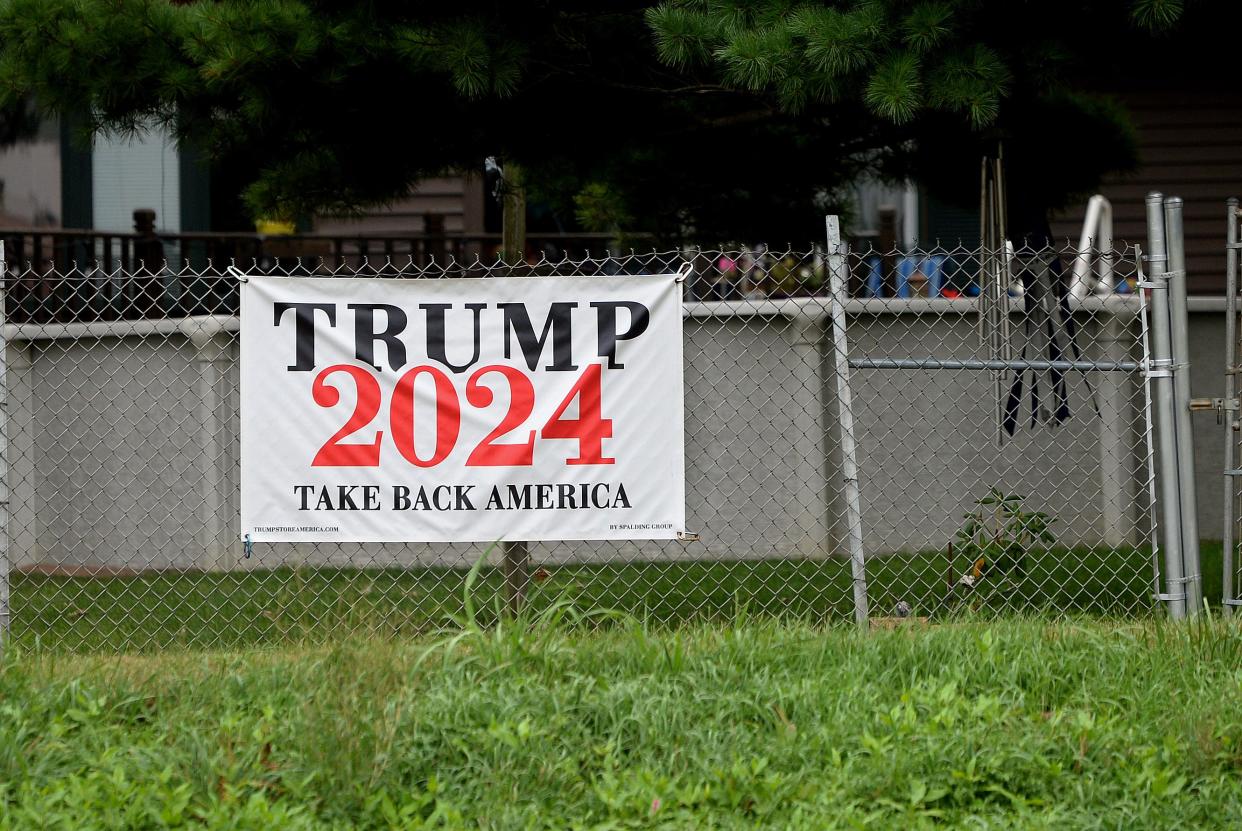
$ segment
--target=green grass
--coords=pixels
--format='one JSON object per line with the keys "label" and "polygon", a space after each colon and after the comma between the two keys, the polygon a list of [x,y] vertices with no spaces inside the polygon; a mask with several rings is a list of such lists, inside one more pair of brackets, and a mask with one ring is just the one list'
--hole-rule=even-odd
{"label": "green grass", "polygon": [[469,624],[455,636],[407,641],[355,639],[315,649],[104,657],[26,654],[0,667],[0,828],[111,829],[186,827],[216,829],[399,828],[982,828],[1113,829],[1240,827],[1242,818],[1242,631],[1228,623],[973,621],[870,633],[762,619],[653,629],[622,620],[594,629],[562,605],[552,605],[542,620],[484,628]]}
{"label": "green grass", "polygon": [[[21,648],[86,652],[146,651],[171,648],[236,648],[265,643],[316,642],[348,632],[385,637],[408,637],[439,629],[461,614],[465,569],[371,569],[307,568],[225,573],[169,572],[132,577],[80,578],[17,575],[13,587],[13,637]],[[548,566],[534,587],[533,604],[536,610],[568,595],[584,608],[607,607],[660,624],[728,620],[740,610],[815,623],[849,620],[854,612],[849,562],[842,560],[771,560]],[[987,586],[967,600],[949,601],[944,553],[903,554],[868,559],[869,594],[874,615],[886,616],[904,599],[917,615],[940,617],[965,607],[1002,613],[1056,612],[1118,617],[1152,613],[1149,555],[1141,549],[1056,549],[1031,558],[1026,577],[1012,590],[999,591]],[[474,593],[483,616],[491,615],[504,594],[500,570],[483,569]],[[1219,547],[1205,547],[1205,575],[1215,578],[1215,597],[1219,597]]]}

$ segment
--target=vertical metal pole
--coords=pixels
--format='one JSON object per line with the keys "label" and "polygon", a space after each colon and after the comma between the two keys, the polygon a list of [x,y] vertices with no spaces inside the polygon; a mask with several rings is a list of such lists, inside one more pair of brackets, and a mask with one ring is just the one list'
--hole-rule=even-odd
{"label": "vertical metal pole", "polygon": [[1185,256],[1183,222],[1183,199],[1171,196],[1164,203],[1166,249],[1169,279],[1169,313],[1173,366],[1174,409],[1179,477],[1179,494],[1181,506],[1183,573],[1186,581],[1187,609],[1189,614],[1194,615],[1202,611],[1202,579],[1200,563],[1193,443],[1190,403],[1191,388]]}
{"label": "vertical metal pole", "polygon": [[843,482],[845,494],[848,547],[850,557],[856,624],[867,627],[869,617],[865,555],[863,544],[860,494],[854,426],[844,302],[847,282],[845,250],[841,237],[838,216],[826,216],[828,265],[830,281],[830,293],[829,304],[834,358]]}
{"label": "vertical metal pole", "polygon": [[7,337],[3,334],[6,320],[5,305],[8,278],[7,261],[3,240],[0,240],[0,660],[4,657],[10,634],[10,564],[9,541],[9,504],[10,500],[8,434],[9,428],[7,382]]}
{"label": "vertical metal pole", "polygon": [[1152,356],[1148,371],[1153,392],[1161,490],[1162,516],[1164,530],[1165,578],[1166,592],[1161,598],[1167,603],[1170,617],[1178,620],[1186,617],[1186,599],[1183,576],[1182,537],[1174,409],[1170,328],[1163,211],[1161,193],[1153,192],[1148,195],[1146,201],[1148,232],[1148,281],[1153,284],[1151,291],[1151,326]]}
{"label": "vertical metal pole", "polygon": [[1224,479],[1222,565],[1223,615],[1232,617],[1234,594],[1234,512],[1237,482],[1233,473],[1235,466],[1235,445],[1237,441],[1238,411],[1230,408],[1236,400],[1237,331],[1238,199],[1231,198],[1227,201],[1226,258],[1226,290],[1225,343],[1226,351],[1224,393]]}
{"label": "vertical metal pole", "polygon": [[[997,270],[998,274],[999,350],[998,358],[1009,361],[1012,357],[1012,346],[1009,293],[1011,282],[1010,262],[1008,252],[1007,199],[1003,162],[1003,142],[998,142],[995,164],[997,215],[996,241],[998,250]],[[1003,377],[998,375],[1001,380],[998,390],[997,420],[998,430],[1001,430],[1000,411],[1000,397],[1005,393]]]}
{"label": "vertical metal pole", "polygon": [[[1162,523],[1157,517],[1161,502],[1157,497],[1156,451],[1153,422],[1153,398],[1150,379],[1145,378],[1141,385],[1143,393],[1143,421],[1147,485],[1149,536],[1151,547],[1152,587],[1153,597],[1161,595],[1161,574],[1159,560],[1161,553],[1159,533],[1162,529]],[[1141,286],[1138,292],[1143,366],[1149,372],[1152,365],[1150,310],[1148,301],[1149,293]],[[1135,246],[1135,254],[1140,278],[1144,277],[1142,264],[1145,256],[1141,246]]]}
{"label": "vertical metal pole", "polygon": [[[526,199],[522,168],[515,162],[506,159],[503,170],[502,238],[504,262],[512,267],[524,263],[526,243]],[[507,605],[511,614],[516,615],[522,610],[529,581],[529,549],[527,541],[504,541],[502,545],[505,588]]]}

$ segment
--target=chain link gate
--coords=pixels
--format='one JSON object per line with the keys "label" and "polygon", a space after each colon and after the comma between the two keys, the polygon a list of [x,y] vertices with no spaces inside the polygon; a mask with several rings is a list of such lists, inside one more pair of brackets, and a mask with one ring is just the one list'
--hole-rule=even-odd
{"label": "chain link gate", "polygon": [[[1052,275],[1077,258],[1112,265],[1119,287],[1133,288],[1138,276],[1132,249],[1101,253],[1051,249],[1016,254],[959,247],[893,252],[758,249],[691,249],[570,259],[556,254],[522,266],[400,257],[117,268],[58,260],[13,264],[5,274],[5,403],[10,517],[0,590],[10,589],[11,639],[24,648],[113,651],[314,641],[354,632],[387,637],[416,634],[460,622],[468,590],[483,621],[503,612],[504,584],[499,547],[456,545],[272,544],[245,551],[237,537],[237,281],[225,272],[230,264],[254,273],[404,279],[514,275],[625,275],[694,269],[686,284],[685,355],[687,520],[698,541],[532,544],[530,614],[566,597],[585,609],[615,609],[661,624],[759,614],[845,621],[892,614],[940,617],[959,609],[1143,615],[1153,609],[1152,462],[1143,374],[1143,300],[1132,291],[1070,301]],[[1005,304],[1009,357],[998,359],[986,319]],[[980,275],[989,261],[1010,269],[1003,296]],[[467,575],[481,557],[486,561],[471,588]]]}
{"label": "chain link gate", "polygon": [[[846,254],[849,277],[865,297],[846,301],[850,321],[849,366],[863,508],[860,520],[871,609],[874,615],[939,617],[962,609],[1123,614],[1148,613],[1160,591],[1155,544],[1154,458],[1147,383],[1146,309],[1134,248],[1109,251],[938,248],[916,252],[866,250]],[[1069,263],[1088,264],[1090,273],[1111,272],[1124,293],[1072,297]],[[898,297],[876,297],[877,273],[896,273]]]}

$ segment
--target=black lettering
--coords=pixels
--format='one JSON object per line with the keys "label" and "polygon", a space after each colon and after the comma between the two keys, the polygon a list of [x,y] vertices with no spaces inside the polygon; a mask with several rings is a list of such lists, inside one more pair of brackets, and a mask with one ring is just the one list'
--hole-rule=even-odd
{"label": "black lettering", "polygon": [[426,312],[427,342],[427,354],[431,359],[441,363],[455,373],[459,373],[468,369],[479,360],[481,332],[480,313],[486,307],[485,303],[465,303],[465,308],[473,312],[473,355],[467,363],[461,365],[451,364],[446,353],[446,313],[452,304],[427,303],[418,306]]}
{"label": "black lettering", "polygon": [[[624,369],[624,364],[616,361],[617,341],[622,340],[634,339],[646,331],[650,321],[650,310],[640,303],[631,301],[600,301],[589,304],[597,310],[597,329],[598,357],[607,357],[609,369]],[[617,310],[624,307],[629,313],[630,319],[628,328],[622,333],[618,332]]]}
{"label": "black lettering", "polygon": [[539,484],[535,486],[537,491],[537,500],[534,507],[537,509],[548,509],[552,507],[552,484]]}
{"label": "black lettering", "polygon": [[338,485],[338,510],[357,510],[358,506],[354,501],[352,493],[356,490],[358,486],[352,486]]}
{"label": "black lettering", "polygon": [[[406,347],[397,336],[407,327],[407,314],[399,307],[387,304],[348,304],[348,308],[354,311],[355,356],[358,361],[373,366],[377,371],[382,368],[375,363],[374,350],[376,341],[381,341],[385,344],[388,363],[392,370],[399,370],[406,362]],[[375,314],[377,310],[384,311],[386,319],[385,326],[381,332],[375,332]]]}
{"label": "black lettering", "polygon": [[393,487],[393,506],[395,510],[409,510],[411,506],[409,495],[411,489],[407,486],[398,485]]}
{"label": "black lettering", "polygon": [[375,485],[367,485],[363,487],[363,510],[379,510],[381,506],[379,500],[379,486]]}
{"label": "black lettering", "polygon": [[[432,495],[432,501],[436,510],[445,511],[452,509],[452,503],[451,499],[453,490],[452,486],[446,485],[442,485],[434,487]],[[442,492],[446,500],[442,505],[441,500]]]}
{"label": "black lettering", "polygon": [[503,510],[505,507],[501,498],[498,486],[493,486],[486,505],[485,510],[499,509]]}
{"label": "black lettering", "polygon": [[274,326],[279,326],[285,312],[291,309],[295,309],[295,363],[287,367],[287,371],[309,371],[315,368],[314,351],[314,311],[323,311],[327,317],[329,327],[335,327],[335,303],[301,303],[275,302],[274,307]]}
{"label": "black lettering", "polygon": [[558,508],[562,509],[567,508],[577,508],[573,485],[567,484],[558,484]]}
{"label": "black lettering", "polygon": [[571,312],[578,304],[574,302],[555,302],[550,305],[550,309],[540,334],[536,336],[525,303],[499,303],[498,307],[503,311],[503,327],[505,331],[504,355],[507,360],[511,357],[512,339],[515,335],[529,369],[535,370],[551,332],[552,342],[552,363],[545,368],[550,371],[575,371],[578,367],[572,363]]}
{"label": "black lettering", "polygon": [[316,486],[308,485],[294,485],[294,493],[300,497],[300,511],[309,511],[308,500],[310,492],[314,490]]}
{"label": "black lettering", "polygon": [[623,484],[618,483],[617,492],[611,507],[617,507],[630,508],[631,506],[624,488]]}
{"label": "black lettering", "polygon": [[519,508],[524,510],[530,508],[531,504],[531,500],[530,485],[523,486],[509,485],[507,489],[508,490],[509,504],[509,509]]}
{"label": "black lettering", "polygon": [[475,510],[474,506],[469,498],[469,491],[475,487],[474,485],[461,486],[457,484],[454,488],[455,510]]}
{"label": "black lettering", "polygon": [[431,510],[431,506],[428,500],[426,492],[423,486],[420,486],[414,500],[414,510]]}

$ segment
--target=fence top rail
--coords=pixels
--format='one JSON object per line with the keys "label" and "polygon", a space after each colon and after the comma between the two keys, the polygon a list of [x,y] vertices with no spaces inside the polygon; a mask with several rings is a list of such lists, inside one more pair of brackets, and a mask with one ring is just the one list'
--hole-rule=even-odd
{"label": "fence top rail", "polygon": [[[10,323],[3,326],[4,337],[10,341],[39,341],[90,338],[131,337],[177,334],[196,336],[210,329],[212,333],[238,331],[238,316],[231,314],[203,314],[178,317],[55,323]],[[683,306],[683,318],[699,320],[739,319],[780,317],[803,319],[824,323],[829,315],[828,296],[755,301],[688,301]],[[952,314],[967,318],[980,312],[975,299],[941,299],[915,298],[886,300],[881,303],[871,300],[852,298],[844,302],[845,313],[852,317],[918,316],[939,317]],[[1109,315],[1125,320],[1137,314],[1140,308],[1139,298],[1132,296],[1068,300],[1072,312],[1090,315]],[[1024,314],[1019,297],[1009,304],[1009,313],[1015,317]]]}
{"label": "fence top rail", "polygon": [[930,357],[916,358],[877,358],[856,357],[847,359],[851,368],[860,369],[904,370],[1044,370],[1066,371],[1135,372],[1143,368],[1143,364],[1136,361],[1053,360],[1027,359],[951,359]]}

